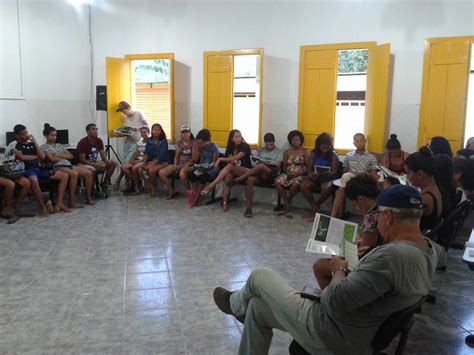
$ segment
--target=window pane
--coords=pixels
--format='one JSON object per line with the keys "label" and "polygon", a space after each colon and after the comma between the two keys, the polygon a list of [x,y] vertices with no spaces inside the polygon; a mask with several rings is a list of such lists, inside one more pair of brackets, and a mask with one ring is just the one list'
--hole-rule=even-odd
{"label": "window pane", "polygon": [[368,50],[340,50],[339,54],[337,88],[336,115],[335,120],[335,141],[334,146],[338,149],[354,149],[353,142],[353,137],[355,133],[364,132],[365,107],[365,97],[367,78]]}
{"label": "window pane", "polygon": [[233,129],[239,129],[248,144],[257,144],[259,136],[260,96],[260,80],[259,76],[260,68],[260,55],[243,55],[241,56],[234,56],[234,89],[233,112]]}
{"label": "window pane", "polygon": [[132,62],[135,81],[134,100],[135,109],[145,114],[150,125],[157,123],[161,124],[168,138],[171,138],[172,129],[171,125],[170,74],[170,60],[166,59],[151,59],[147,60],[135,60]]}

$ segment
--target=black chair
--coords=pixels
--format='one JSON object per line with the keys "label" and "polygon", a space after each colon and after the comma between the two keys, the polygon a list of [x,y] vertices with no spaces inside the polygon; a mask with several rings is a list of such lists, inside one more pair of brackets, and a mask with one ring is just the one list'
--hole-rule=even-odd
{"label": "black chair", "polygon": [[[418,301],[418,302],[413,305],[393,314],[386,319],[377,332],[372,341],[373,353],[375,355],[381,355],[383,350],[387,348],[398,334],[401,334],[398,343],[395,354],[399,355],[403,354],[407,341],[409,333],[415,321],[413,317],[415,313],[419,313],[421,309],[421,306],[425,300],[425,296]],[[293,340],[289,348],[289,355],[309,355],[309,353],[305,350],[294,340]]]}
{"label": "black chair", "polygon": [[444,219],[441,227],[437,230],[436,235],[437,235],[436,239],[437,243],[441,245],[448,251],[453,241],[458,235],[458,234],[469,214],[473,206],[472,207],[473,203],[469,198],[454,208]]}

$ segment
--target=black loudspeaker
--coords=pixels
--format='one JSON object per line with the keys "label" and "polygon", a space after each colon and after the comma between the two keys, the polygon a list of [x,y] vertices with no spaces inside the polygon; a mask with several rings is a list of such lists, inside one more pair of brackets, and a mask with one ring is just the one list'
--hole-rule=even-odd
{"label": "black loudspeaker", "polygon": [[96,110],[99,111],[107,111],[107,93],[106,86],[104,85],[100,85],[96,86]]}

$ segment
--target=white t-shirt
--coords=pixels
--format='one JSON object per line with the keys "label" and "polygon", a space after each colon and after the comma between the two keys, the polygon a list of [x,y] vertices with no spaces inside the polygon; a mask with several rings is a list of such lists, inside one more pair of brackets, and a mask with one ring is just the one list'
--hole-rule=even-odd
{"label": "white t-shirt", "polygon": [[126,141],[128,143],[136,143],[140,141],[141,137],[140,132],[140,128],[141,128],[146,125],[147,125],[147,121],[142,113],[138,111],[134,111],[134,113],[130,116],[125,116],[124,119],[124,126],[127,127],[135,128],[136,130],[137,131],[133,131],[131,136],[127,136]]}

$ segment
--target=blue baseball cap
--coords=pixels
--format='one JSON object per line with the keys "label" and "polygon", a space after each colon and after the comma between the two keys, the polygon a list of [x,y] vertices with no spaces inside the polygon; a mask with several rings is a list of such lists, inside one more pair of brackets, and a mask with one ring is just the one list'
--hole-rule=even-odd
{"label": "blue baseball cap", "polygon": [[398,184],[399,185],[394,185],[386,189],[381,192],[377,199],[377,207],[384,207],[406,209],[423,209],[423,206],[420,193],[418,190],[410,186]]}

